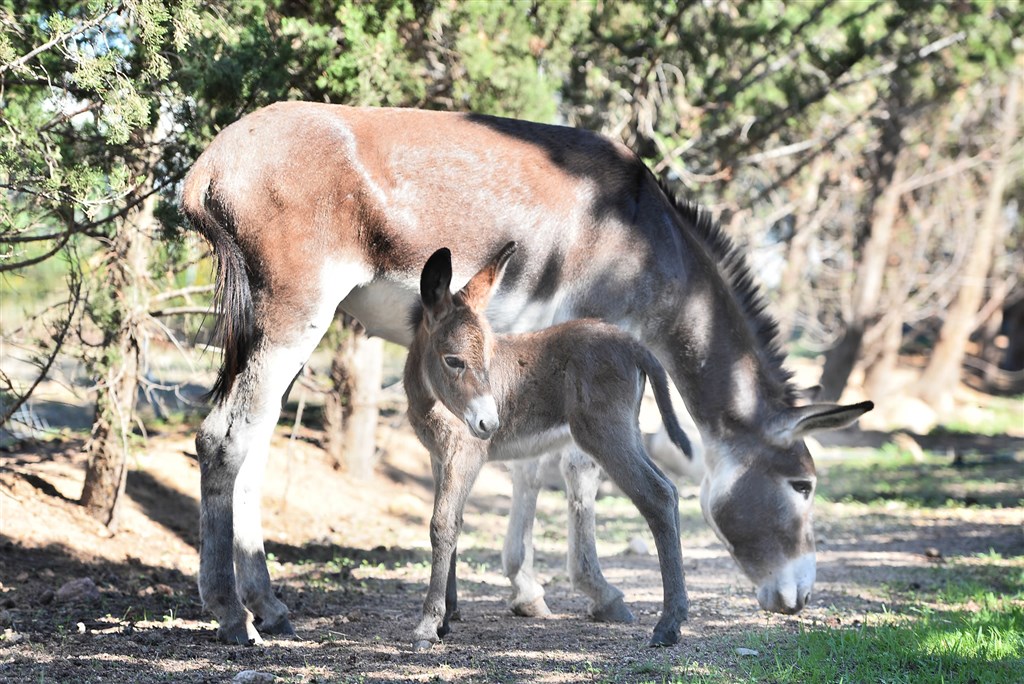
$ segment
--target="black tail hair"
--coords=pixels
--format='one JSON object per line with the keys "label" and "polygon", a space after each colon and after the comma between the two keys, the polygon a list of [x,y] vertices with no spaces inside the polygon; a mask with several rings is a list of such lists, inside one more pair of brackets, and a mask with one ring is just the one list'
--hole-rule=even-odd
{"label": "black tail hair", "polygon": [[246,259],[236,240],[227,228],[230,219],[223,206],[210,196],[209,188],[198,197],[186,195],[182,202],[183,210],[195,229],[211,243],[217,262],[217,275],[214,302],[220,302],[220,313],[214,331],[214,339],[219,341],[224,354],[215,384],[203,399],[221,403],[226,399],[238,375],[245,368],[256,342],[254,308]]}

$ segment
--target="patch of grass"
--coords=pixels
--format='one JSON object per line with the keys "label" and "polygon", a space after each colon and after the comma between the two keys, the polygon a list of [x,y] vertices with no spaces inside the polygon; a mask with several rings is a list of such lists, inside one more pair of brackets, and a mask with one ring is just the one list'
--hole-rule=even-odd
{"label": "patch of grass", "polygon": [[938,429],[953,433],[986,435],[991,436],[1004,435],[1010,433],[1019,433],[1024,430],[1024,394],[1016,397],[1002,398],[992,398],[982,413],[966,418],[955,417],[945,421]]}
{"label": "patch of grass", "polygon": [[751,636],[749,646],[761,652],[758,658],[739,661],[749,680],[807,684],[840,682],[949,683],[1016,683],[1024,669],[1024,570],[1016,559],[991,559],[1001,565],[960,564],[934,569],[935,574],[901,610],[872,616],[854,627],[801,629],[795,636],[775,629]]}
{"label": "patch of grass", "polygon": [[888,444],[866,456],[852,456],[821,468],[819,474],[818,496],[828,501],[870,503],[899,501],[913,507],[938,507],[954,505],[973,505],[985,507],[1011,507],[1019,505],[1024,497],[1024,479],[1020,462],[1013,458],[993,459],[956,467],[948,456],[926,452],[921,459],[893,444]]}
{"label": "patch of grass", "polygon": [[1016,683],[1024,667],[1024,604],[987,593],[976,610],[922,611],[917,618],[898,618],[890,614],[880,616],[878,625],[865,624],[855,628],[802,630],[791,645],[776,652],[773,663],[757,662],[749,667],[752,678],[781,682],[823,683],[872,681],[928,683]]}

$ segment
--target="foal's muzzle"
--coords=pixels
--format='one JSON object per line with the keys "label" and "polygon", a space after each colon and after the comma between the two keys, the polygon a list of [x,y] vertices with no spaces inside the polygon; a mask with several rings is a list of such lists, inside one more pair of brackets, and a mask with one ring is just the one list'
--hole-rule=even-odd
{"label": "foal's muzzle", "polygon": [[474,399],[467,405],[464,419],[472,434],[476,437],[483,440],[489,439],[500,426],[496,404],[493,396],[488,394]]}

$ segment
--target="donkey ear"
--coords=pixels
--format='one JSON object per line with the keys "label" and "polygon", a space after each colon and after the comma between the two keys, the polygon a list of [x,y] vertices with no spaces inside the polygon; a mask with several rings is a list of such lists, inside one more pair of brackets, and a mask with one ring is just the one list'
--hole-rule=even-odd
{"label": "donkey ear", "polygon": [[874,408],[873,402],[866,401],[860,403],[846,406],[834,404],[814,404],[789,410],[776,424],[774,436],[780,443],[791,443],[811,433],[842,428],[851,424],[868,411]]}
{"label": "donkey ear", "polygon": [[446,248],[441,248],[432,254],[425,264],[421,276],[420,288],[421,298],[425,312],[435,317],[439,315],[451,305],[451,298],[450,287],[452,276],[451,251]]}
{"label": "donkey ear", "polygon": [[470,280],[460,292],[461,298],[467,306],[475,311],[481,311],[485,309],[491,297],[500,283],[506,264],[517,249],[517,243],[513,241],[506,244],[490,262],[475,275]]}

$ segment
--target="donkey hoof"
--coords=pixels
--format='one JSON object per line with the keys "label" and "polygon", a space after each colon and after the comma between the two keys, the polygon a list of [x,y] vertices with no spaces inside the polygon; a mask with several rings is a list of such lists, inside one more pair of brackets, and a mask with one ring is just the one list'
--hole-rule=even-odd
{"label": "donkey hoof", "polygon": [[510,605],[510,609],[513,614],[521,617],[534,618],[546,618],[551,616],[552,614],[543,597],[539,597],[529,602],[523,603],[515,603]]}
{"label": "donkey hoof", "polygon": [[678,630],[655,630],[649,643],[649,647],[665,647],[674,645],[678,643],[680,638]]}
{"label": "donkey hoof", "polygon": [[296,638],[297,635],[289,619],[286,616],[271,624],[260,623],[260,630],[265,634],[289,639]]}
{"label": "donkey hoof", "polygon": [[596,607],[591,610],[590,617],[594,620],[599,622],[622,623],[629,624],[635,622],[636,618],[630,610],[625,604],[622,597],[618,597],[606,605],[599,608]]}
{"label": "donkey hoof", "polygon": [[424,652],[429,650],[433,647],[433,642],[429,640],[424,639],[414,642],[413,647],[413,652]]}
{"label": "donkey hoof", "polygon": [[232,625],[222,625],[218,627],[217,634],[218,639],[224,643],[236,645],[249,645],[249,646],[262,644],[263,640],[256,629],[251,623],[245,622]]}

